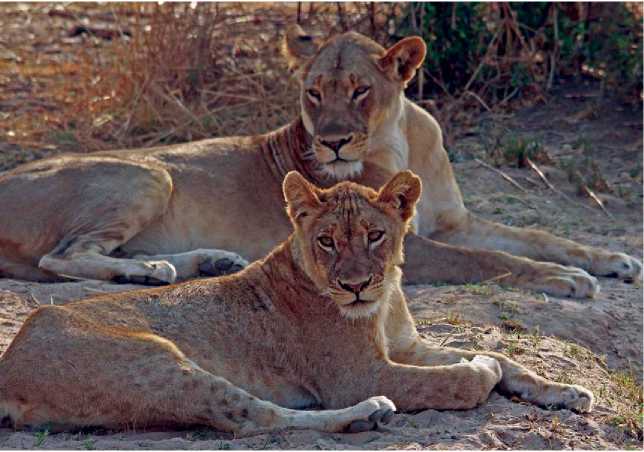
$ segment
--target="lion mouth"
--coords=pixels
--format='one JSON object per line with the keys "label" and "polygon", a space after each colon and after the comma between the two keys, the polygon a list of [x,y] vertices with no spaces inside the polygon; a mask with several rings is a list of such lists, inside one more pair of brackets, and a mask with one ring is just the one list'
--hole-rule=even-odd
{"label": "lion mouth", "polygon": [[325,162],[321,162],[322,164],[332,168],[349,167],[354,165],[358,165],[362,163],[362,159],[351,159],[340,157],[338,156],[332,160]]}
{"label": "lion mouth", "polygon": [[362,160],[356,159],[349,160],[339,157],[336,158],[336,159],[323,164],[322,167],[322,171],[338,180],[343,180],[360,175],[363,169],[363,165]]}
{"label": "lion mouth", "polygon": [[375,300],[370,300],[362,299],[358,294],[355,299],[350,303],[345,306],[362,306],[370,304],[375,302]]}

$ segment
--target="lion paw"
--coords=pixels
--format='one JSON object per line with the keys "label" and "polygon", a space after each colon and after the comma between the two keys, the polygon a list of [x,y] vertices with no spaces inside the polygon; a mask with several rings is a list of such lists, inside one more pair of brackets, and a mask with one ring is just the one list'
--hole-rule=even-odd
{"label": "lion paw", "polygon": [[582,386],[576,385],[565,385],[556,396],[555,399],[546,404],[549,408],[558,409],[569,409],[581,413],[587,413],[592,411],[594,403],[594,397],[592,392]]}
{"label": "lion paw", "polygon": [[139,266],[132,269],[129,273],[116,276],[113,280],[118,283],[126,284],[159,285],[171,284],[175,282],[177,275],[175,267],[170,263],[166,261],[147,261],[142,264],[136,264]]}
{"label": "lion paw", "polygon": [[556,296],[562,297],[583,298],[593,298],[600,292],[600,287],[597,279],[580,268],[563,266],[560,264],[542,264],[546,268],[541,268],[537,276],[531,282],[531,288]]}
{"label": "lion paw", "polygon": [[389,398],[382,396],[372,397],[358,404],[351,408],[354,419],[350,422],[345,431],[349,433],[355,433],[373,430],[379,424],[385,424],[389,423],[396,409],[395,405]]}
{"label": "lion paw", "polygon": [[247,266],[248,262],[236,253],[218,250],[207,257],[199,264],[199,270],[200,274],[210,276],[222,276],[235,273],[241,270]]}
{"label": "lion paw", "polygon": [[491,372],[495,378],[495,384],[501,381],[502,377],[502,370],[500,364],[497,359],[489,356],[483,355],[476,355],[470,363],[474,366],[483,369],[487,372]]}
{"label": "lion paw", "polygon": [[601,256],[595,258],[591,269],[592,273],[602,276],[607,276],[616,277],[625,280],[635,280],[642,274],[642,263],[633,257],[623,253],[606,253]]}

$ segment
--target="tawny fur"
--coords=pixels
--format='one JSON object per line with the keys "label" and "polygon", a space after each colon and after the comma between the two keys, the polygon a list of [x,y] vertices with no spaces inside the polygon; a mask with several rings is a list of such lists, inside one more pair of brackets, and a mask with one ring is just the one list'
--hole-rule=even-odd
{"label": "tawny fur", "polygon": [[320,45],[295,27],[288,32],[284,47],[288,60],[301,81],[301,116],[280,130],[254,137],[228,137],[158,148],[62,156],[31,163],[0,175],[0,276],[46,281],[69,277],[158,283],[229,272],[263,256],[290,233],[288,220],[281,208],[280,182],[287,171],[298,170],[310,181],[326,187],[346,178],[376,188],[395,172],[409,168],[421,177],[425,187],[413,225],[416,233],[407,236],[405,276],[410,283],[494,281],[562,296],[591,297],[600,289],[596,279],[587,273],[633,278],[640,274],[641,263],[624,254],[586,246],[539,231],[505,226],[480,219],[465,209],[435,118],[404,97],[404,88],[425,56],[425,45],[419,37],[406,38],[388,50],[356,33],[344,33]]}
{"label": "tawny fur", "polygon": [[[471,352],[433,346],[419,338],[400,286],[403,240],[420,193],[420,180],[408,171],[395,177],[378,192],[347,182],[325,191],[312,186],[296,173],[288,174],[283,186],[295,232],[264,259],[231,276],[189,282],[168,287],[101,296],[62,306],[46,306],[31,315],[0,360],[0,416],[18,427],[46,425],[56,430],[87,426],[134,427],[201,424],[243,436],[283,428],[307,428],[339,432],[348,427],[370,428],[394,410],[441,409],[469,409],[485,401],[494,387],[543,406],[590,411],[594,396],[583,387],[550,382],[500,354]],[[299,411],[314,406],[324,411]]]}

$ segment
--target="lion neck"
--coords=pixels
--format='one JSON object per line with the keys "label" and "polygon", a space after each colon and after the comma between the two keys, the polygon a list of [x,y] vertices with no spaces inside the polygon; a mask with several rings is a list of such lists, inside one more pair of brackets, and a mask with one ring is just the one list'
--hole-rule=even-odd
{"label": "lion neck", "polygon": [[[285,292],[295,295],[297,292],[297,297],[306,297],[307,299],[324,298],[314,283],[303,268],[295,242],[296,240],[292,233],[287,240],[279,245],[270,252],[270,254],[259,263],[261,269],[270,282],[280,293],[283,298]],[[331,304],[331,299],[327,301]]]}
{"label": "lion neck", "polygon": [[280,183],[289,171],[296,170],[313,183],[320,184],[325,177],[324,173],[312,149],[312,137],[306,130],[299,115],[295,120],[275,131],[268,133],[262,147],[265,160],[272,172]]}

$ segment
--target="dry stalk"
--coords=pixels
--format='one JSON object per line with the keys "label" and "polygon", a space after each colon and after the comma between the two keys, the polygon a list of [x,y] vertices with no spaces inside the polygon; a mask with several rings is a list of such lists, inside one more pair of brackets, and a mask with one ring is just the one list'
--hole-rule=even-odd
{"label": "dry stalk", "polygon": [[477,158],[473,159],[480,165],[489,170],[499,175],[504,179],[516,188],[524,193],[528,193],[526,189],[519,184],[515,179],[508,175],[504,172],[498,169],[493,167],[481,160]]}
{"label": "dry stalk", "polygon": [[525,160],[528,165],[539,177],[546,185],[548,188],[566,200],[573,204],[591,211],[595,212],[595,210],[585,204],[579,203],[574,200],[564,193],[553,186],[548,180],[545,175],[538,166],[527,157],[526,156]]}
{"label": "dry stalk", "polygon": [[607,216],[612,219],[614,219],[614,217],[606,208],[603,202],[588,186],[584,185],[581,186],[582,191],[594,201],[600,208],[604,213]]}

